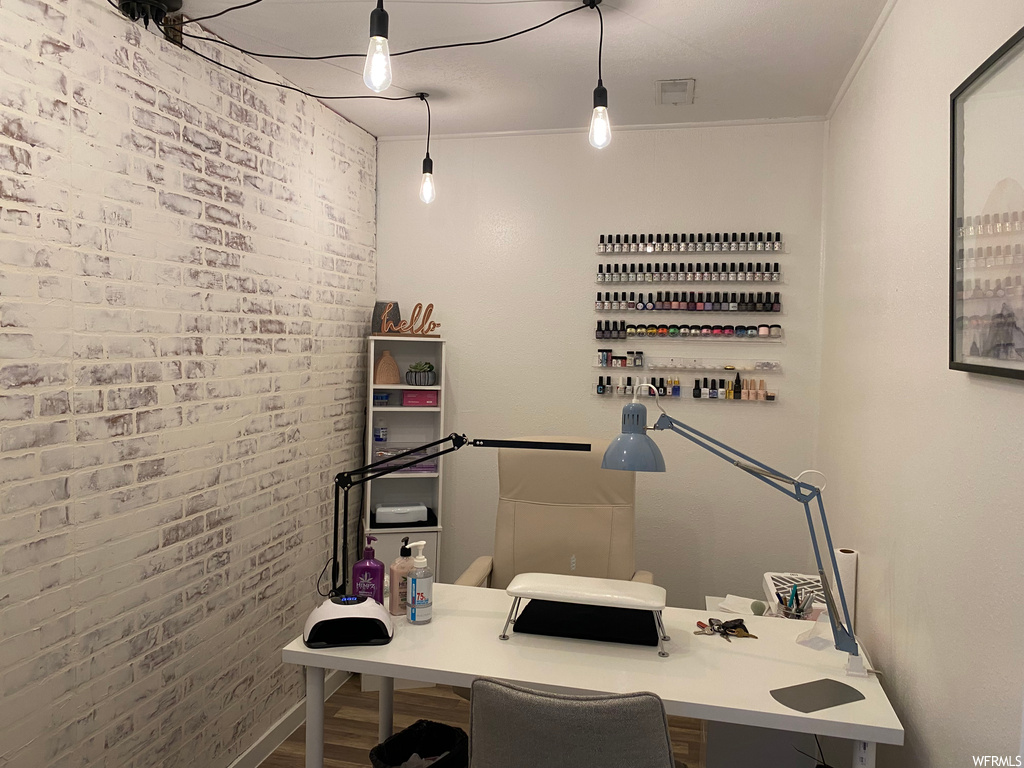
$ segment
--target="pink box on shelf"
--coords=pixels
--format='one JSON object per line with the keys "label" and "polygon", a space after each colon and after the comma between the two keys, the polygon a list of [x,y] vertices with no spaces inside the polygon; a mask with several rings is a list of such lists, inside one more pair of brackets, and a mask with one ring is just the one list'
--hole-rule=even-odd
{"label": "pink box on shelf", "polygon": [[438,391],[420,391],[416,390],[410,391],[403,391],[403,397],[402,404],[406,407],[436,407],[438,404]]}

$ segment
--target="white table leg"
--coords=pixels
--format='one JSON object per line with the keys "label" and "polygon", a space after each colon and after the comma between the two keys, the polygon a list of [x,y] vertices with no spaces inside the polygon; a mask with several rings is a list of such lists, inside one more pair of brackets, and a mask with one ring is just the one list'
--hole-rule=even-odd
{"label": "white table leg", "polygon": [[394,678],[381,676],[380,680],[379,699],[379,741],[382,742],[393,734],[393,710]]}
{"label": "white table leg", "polygon": [[854,744],[854,753],[853,764],[854,768],[875,768],[876,749],[877,745],[872,742],[856,741]]}
{"label": "white table leg", "polygon": [[324,768],[324,711],[325,669],[317,667],[306,667],[306,701],[305,764],[306,768]]}

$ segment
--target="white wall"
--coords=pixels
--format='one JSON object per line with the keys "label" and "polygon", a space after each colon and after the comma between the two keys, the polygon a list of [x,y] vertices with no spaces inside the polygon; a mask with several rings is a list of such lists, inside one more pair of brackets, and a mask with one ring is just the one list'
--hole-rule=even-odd
{"label": "white wall", "polygon": [[[54,3],[4,3],[0,10],[0,486],[0,766],[119,766],[227,766],[305,695],[302,669],[282,662],[280,648],[297,634],[316,601],[315,580],[328,555],[330,477],[361,454],[366,329],[374,297],[375,140],[316,101],[216,69],[96,0],[65,0]],[[229,50],[203,51],[272,80],[272,71]]]}
{"label": "white wall", "polygon": [[[1020,594],[1024,585],[1020,554],[1024,536],[1018,479],[1024,469],[1019,413],[1024,401],[1023,382],[947,371],[948,209],[949,167],[948,94],[1024,23],[1024,7],[1018,1],[900,0],[831,122],[828,162],[821,443],[821,464],[830,473],[829,499],[833,524],[844,541],[861,551],[858,629],[885,675],[882,681],[908,731],[905,749],[880,749],[880,765],[936,768],[971,765],[971,754],[1016,755],[1020,747],[1023,634]],[[963,631],[979,620],[995,627],[985,634]]]}
{"label": "white wall", "polygon": [[[431,144],[439,198],[428,207],[417,196],[422,142],[380,142],[378,164],[378,296],[398,300],[407,315],[416,301],[433,302],[448,345],[449,428],[476,437],[507,437],[534,434],[581,434],[597,437],[597,451],[618,431],[622,399],[599,399],[590,393],[599,371],[590,367],[598,346],[695,356],[779,359],[783,364],[780,401],[774,405],[668,401],[669,412],[787,472],[811,467],[817,419],[819,354],[819,278],[824,132],[822,123],[805,123],[617,133],[607,151],[595,151],[582,134],[443,140]],[[761,230],[770,228],[784,232],[791,252],[779,259],[785,271],[782,324],[789,334],[785,344],[744,346],[680,341],[600,342],[594,340],[596,243],[599,233]],[[808,568],[811,559],[801,511],[794,503],[673,434],[658,436],[671,472],[639,477],[637,563],[668,589],[671,604],[702,606],[704,594],[761,594],[760,579],[765,570]],[[469,448],[446,462],[446,516],[441,577],[452,581],[476,555],[491,553],[497,489],[495,454]]]}

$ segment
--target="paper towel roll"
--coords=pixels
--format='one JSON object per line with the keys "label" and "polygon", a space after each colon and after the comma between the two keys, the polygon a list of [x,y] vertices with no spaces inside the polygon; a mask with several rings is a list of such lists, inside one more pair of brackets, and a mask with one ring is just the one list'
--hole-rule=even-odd
{"label": "paper towel roll", "polygon": [[[855,628],[856,622],[855,614],[856,609],[858,551],[846,548],[836,548],[834,551],[843,588],[845,594],[851,622]],[[840,613],[840,619],[842,619],[842,604],[840,600],[837,584],[832,584],[832,590],[836,605]]]}

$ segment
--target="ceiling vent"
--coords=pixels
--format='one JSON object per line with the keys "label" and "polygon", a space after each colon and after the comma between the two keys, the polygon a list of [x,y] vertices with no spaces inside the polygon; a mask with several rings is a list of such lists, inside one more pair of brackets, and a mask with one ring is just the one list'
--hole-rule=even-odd
{"label": "ceiling vent", "polygon": [[666,80],[656,81],[656,104],[672,106],[688,105],[693,104],[695,84],[695,79],[679,79],[677,80]]}

